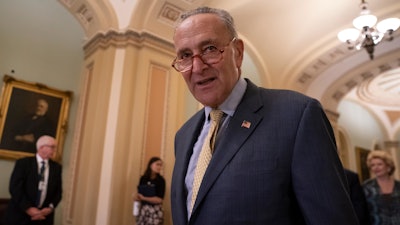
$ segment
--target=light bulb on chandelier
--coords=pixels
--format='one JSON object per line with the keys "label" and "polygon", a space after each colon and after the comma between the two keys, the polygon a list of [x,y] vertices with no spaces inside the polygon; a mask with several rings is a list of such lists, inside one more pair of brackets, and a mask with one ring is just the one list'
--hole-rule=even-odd
{"label": "light bulb on chandelier", "polygon": [[389,41],[393,40],[393,32],[399,28],[400,24],[400,18],[388,18],[383,20],[377,24],[377,20],[376,16],[372,15],[368,9],[368,4],[363,0],[360,5],[361,11],[360,16],[359,16],[353,20],[353,26],[356,28],[350,28],[340,31],[338,35],[339,40],[348,44],[348,49],[355,49],[359,50],[365,48],[368,53],[371,60],[375,57],[373,55],[375,46],[385,39]]}

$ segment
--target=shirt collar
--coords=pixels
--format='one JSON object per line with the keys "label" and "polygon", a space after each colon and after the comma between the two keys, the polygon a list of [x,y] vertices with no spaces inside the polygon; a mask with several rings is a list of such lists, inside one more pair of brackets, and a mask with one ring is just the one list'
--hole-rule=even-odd
{"label": "shirt collar", "polygon": [[39,165],[40,165],[42,161],[46,162],[44,163],[47,164],[47,160],[45,159],[44,159],[37,154],[36,153],[36,158]]}
{"label": "shirt collar", "polygon": [[[224,112],[226,114],[232,117],[236,109],[246,90],[247,84],[247,83],[244,78],[239,78],[238,82],[237,82],[232,91],[228,97],[218,108]],[[207,119],[212,109],[211,107],[207,106],[205,108],[205,115]]]}

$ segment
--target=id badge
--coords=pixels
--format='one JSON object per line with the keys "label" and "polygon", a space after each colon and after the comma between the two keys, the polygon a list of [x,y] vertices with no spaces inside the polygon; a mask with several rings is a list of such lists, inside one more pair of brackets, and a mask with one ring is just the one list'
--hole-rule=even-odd
{"label": "id badge", "polygon": [[45,186],[45,185],[44,181],[41,181],[40,180],[38,189],[40,190],[44,190]]}

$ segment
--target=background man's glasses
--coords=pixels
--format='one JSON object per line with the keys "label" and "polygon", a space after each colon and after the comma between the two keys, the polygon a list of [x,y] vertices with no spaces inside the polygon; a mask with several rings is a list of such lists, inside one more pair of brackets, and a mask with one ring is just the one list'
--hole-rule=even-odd
{"label": "background man's glasses", "polygon": [[205,65],[206,64],[215,64],[221,61],[223,57],[222,54],[225,51],[224,48],[229,46],[230,44],[236,40],[235,36],[227,45],[222,48],[224,49],[219,49],[215,46],[210,45],[205,49],[204,49],[202,53],[190,56],[184,56],[180,59],[179,60],[177,56],[172,63],[172,67],[174,67],[177,71],[182,73],[191,70],[193,65],[193,58],[195,57],[199,57]]}
{"label": "background man's glasses", "polygon": [[43,147],[46,147],[54,149],[58,147],[55,145],[43,145]]}

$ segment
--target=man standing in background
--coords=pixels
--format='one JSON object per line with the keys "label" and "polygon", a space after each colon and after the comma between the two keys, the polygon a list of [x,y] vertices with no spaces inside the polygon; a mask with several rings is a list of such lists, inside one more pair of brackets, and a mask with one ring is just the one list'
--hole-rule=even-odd
{"label": "man standing in background", "polygon": [[62,196],[62,168],[60,164],[50,159],[54,154],[57,147],[56,141],[52,136],[40,136],[36,144],[37,148],[37,154],[32,157],[22,158],[16,161],[15,166],[10,179],[9,189],[11,196],[11,200],[4,216],[4,224],[9,225],[50,225],[54,224],[54,210],[61,200]]}

